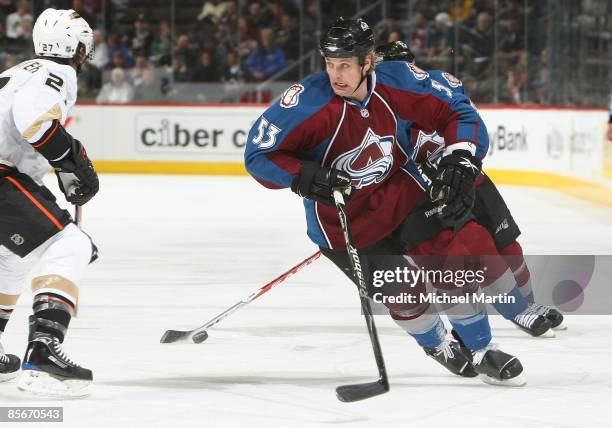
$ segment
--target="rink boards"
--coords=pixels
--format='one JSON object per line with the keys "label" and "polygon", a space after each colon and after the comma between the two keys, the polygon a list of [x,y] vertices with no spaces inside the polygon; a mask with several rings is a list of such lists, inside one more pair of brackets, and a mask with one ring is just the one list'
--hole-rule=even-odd
{"label": "rink boards", "polygon": [[[259,105],[103,105],[84,105],[75,106],[67,126],[75,136],[84,142],[99,171],[122,173],[220,174],[246,175],[242,162],[244,149],[250,127],[267,106]],[[501,107],[479,108],[489,131],[490,146],[485,165],[486,170],[500,183],[530,185],[558,188],[578,188],[581,193],[601,194],[600,185],[611,185],[605,178],[604,134],[607,117],[604,109],[531,108]]]}

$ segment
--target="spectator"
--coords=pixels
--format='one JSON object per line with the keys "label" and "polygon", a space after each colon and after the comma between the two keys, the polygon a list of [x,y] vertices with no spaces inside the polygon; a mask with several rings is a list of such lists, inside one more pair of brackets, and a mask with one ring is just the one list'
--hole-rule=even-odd
{"label": "spectator", "polygon": [[256,39],[249,38],[248,26],[246,19],[242,18],[239,21],[239,43],[237,49],[241,57],[244,57],[250,54],[257,47],[257,43]]}
{"label": "spectator", "polygon": [[[306,3],[302,29],[302,34],[304,46],[304,52],[317,48],[321,34],[319,26],[319,6],[317,0],[310,0]],[[323,28],[326,28],[326,23],[322,22]]]}
{"label": "spectator", "polygon": [[[384,29],[380,32],[378,40],[380,44],[388,43],[392,41],[403,40],[405,36],[401,30],[396,18],[394,17],[390,17],[386,19]],[[393,38],[397,40],[391,40],[390,37],[391,33],[395,33],[399,33]]]}
{"label": "spectator", "polygon": [[173,57],[180,57],[182,62],[191,69],[195,68],[197,66],[201,52],[198,44],[196,40],[191,39],[186,35],[182,35],[178,38],[176,46],[173,49]]}
{"label": "spectator", "polygon": [[182,57],[180,56],[174,56],[172,64],[172,68],[173,80],[176,82],[186,82],[191,80],[191,74]]}
{"label": "spectator", "polygon": [[422,56],[428,44],[428,31],[427,27],[428,23],[425,16],[422,12],[418,11],[414,15],[413,24],[412,22],[409,38],[409,43],[410,49],[415,56]]}
{"label": "spectator", "polygon": [[521,32],[519,31],[518,24],[516,19],[508,19],[506,20],[500,21],[500,34],[498,44],[498,55],[500,59],[504,59],[511,63],[516,62],[523,49],[523,38]]}
{"label": "spectator", "polygon": [[283,8],[278,0],[269,0],[268,4],[263,16],[263,20],[265,24],[265,26],[271,28],[275,33],[281,26],[281,21],[284,14]]}
{"label": "spectator", "polygon": [[129,73],[132,84],[135,85],[139,84],[143,77],[144,71],[149,69],[150,67],[149,61],[147,57],[141,54],[140,54],[135,57],[135,66],[131,69]]}
{"label": "spectator", "polygon": [[87,21],[92,28],[96,28],[97,19],[95,15],[91,11],[90,6],[85,7],[83,0],[73,0],[71,8]]}
{"label": "spectator", "polygon": [[161,83],[156,79],[154,69],[148,68],[143,70],[142,77],[139,82],[134,84],[134,102],[155,102],[164,100],[166,98],[161,89]]}
{"label": "spectator", "polygon": [[[120,37],[116,34],[110,34],[107,38],[108,48],[108,54],[112,61],[116,54],[114,53],[118,51],[122,53],[124,65],[129,68],[133,63],[133,59],[127,46],[124,42],[120,41]],[[113,68],[109,63],[106,68]]]}
{"label": "spectator", "polygon": [[237,7],[235,1],[231,1],[227,3],[227,7],[224,13],[221,18],[221,23],[225,24],[228,28],[234,31],[237,27],[237,21],[238,23],[237,14]]}
{"label": "spectator", "polygon": [[79,95],[79,99],[89,98],[90,99],[94,98],[95,93],[99,91],[102,85],[102,71],[90,62],[86,62],[82,67],[78,77],[78,83],[77,81]]}
{"label": "spectator", "polygon": [[253,1],[255,2],[250,3],[248,9],[248,13],[245,19],[246,28],[246,32],[245,36],[247,40],[257,40],[258,38],[260,29],[264,26],[265,22],[261,8],[261,4],[257,1]]}
{"label": "spectator", "polygon": [[526,61],[527,55],[523,52],[519,57],[518,63],[507,71],[506,92],[506,99],[504,101],[509,104],[521,104],[526,102],[523,96],[523,91],[527,81],[526,66]]}
{"label": "spectator", "polygon": [[22,20],[28,20],[33,23],[33,18],[29,11],[29,2],[25,0],[22,0],[17,3],[17,8],[15,12],[10,14],[6,17],[6,36],[11,39],[15,39],[19,38],[22,34],[23,29],[21,24]]}
{"label": "spectator", "polygon": [[269,28],[261,28],[260,35],[261,40],[257,47],[248,57],[246,61],[247,67],[251,78],[256,81],[261,81],[275,74],[286,66],[286,57],[282,49],[273,43],[273,31]]}
{"label": "spectator", "polygon": [[25,16],[20,22],[20,36],[12,41],[13,50],[23,55],[28,58],[32,56],[33,38],[32,40],[33,21]]}
{"label": "spectator", "polygon": [[176,41],[172,37],[170,26],[167,20],[162,20],[159,24],[157,35],[153,41],[151,47],[151,59],[161,66],[164,65],[169,65],[171,61],[170,56],[172,47]]}
{"label": "spectator", "polygon": [[223,81],[229,84],[235,84],[244,81],[244,73],[238,61],[238,57],[236,52],[229,52],[227,56],[227,63],[224,68],[222,75]]}
{"label": "spectator", "polygon": [[105,68],[109,61],[109,49],[107,44],[104,38],[104,31],[100,29],[95,29],[97,30],[93,30],[94,46],[93,59],[89,62],[94,66],[101,70]]}
{"label": "spectator", "polygon": [[153,36],[149,29],[149,24],[144,14],[139,14],[134,23],[134,30],[128,35],[131,42],[131,49],[133,53],[149,56],[151,51],[151,46],[153,42]]}
{"label": "spectator", "polygon": [[454,43],[454,33],[449,14],[442,12],[435,16],[433,25],[428,37],[427,63],[430,68],[449,70],[452,66],[449,55],[453,51]]}
{"label": "spectator", "polygon": [[108,70],[112,70],[116,68],[126,69],[128,67],[125,56],[124,52],[121,50],[114,50],[112,55],[111,60],[107,65],[106,69]]}
{"label": "spectator", "polygon": [[220,22],[222,17],[225,13],[227,9],[230,2],[217,0],[207,0],[203,5],[202,10],[197,19],[201,21],[207,21],[212,24],[216,25]]}
{"label": "spectator", "polygon": [[97,103],[130,103],[133,99],[133,88],[125,79],[125,71],[121,68],[114,68],[111,72],[111,81],[105,84],[102,88],[96,99]]}
{"label": "spectator", "polygon": [[230,31],[229,27],[224,23],[220,23],[217,28],[216,38],[217,42],[217,47],[222,55],[227,55],[227,53],[236,50],[238,43],[238,38],[234,31]]}
{"label": "spectator", "polygon": [[201,56],[201,62],[195,70],[193,77],[193,81],[200,82],[216,82],[220,80],[220,75],[219,71],[213,62],[212,55],[210,52],[204,51]]}
{"label": "spectator", "polygon": [[395,42],[397,41],[401,41],[401,34],[398,32],[390,32],[388,36],[387,43]]}
{"label": "spectator", "polygon": [[276,34],[276,42],[284,51],[289,59],[294,60],[298,58],[300,52],[299,39],[299,32],[296,27],[295,18],[289,14],[284,14],[281,19],[281,25]]}

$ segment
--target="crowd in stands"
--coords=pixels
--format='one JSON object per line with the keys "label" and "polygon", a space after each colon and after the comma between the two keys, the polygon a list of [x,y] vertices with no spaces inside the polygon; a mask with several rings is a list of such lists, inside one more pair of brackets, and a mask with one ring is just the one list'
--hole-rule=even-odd
{"label": "crowd in stands", "polygon": [[[351,16],[356,12],[354,0],[206,0],[199,2],[190,22],[170,23],[169,2],[152,2],[161,14],[141,13],[131,18],[125,28],[115,24],[115,18],[132,6],[131,0],[0,0],[0,66],[4,69],[32,56],[32,18],[47,6],[73,8],[89,21],[94,29],[95,53],[79,78],[80,97],[105,102],[148,102],[170,100],[183,96],[177,89],[182,84],[222,82],[227,93],[249,82],[263,82],[271,78],[293,81],[314,70],[294,67],[283,72],[303,54],[316,49],[321,33],[337,15]],[[438,68],[455,74],[462,79],[475,101],[491,101],[491,94],[496,93],[501,104],[546,103],[551,84],[546,46],[547,28],[546,1],[529,1],[527,8],[524,0],[412,0],[410,13],[405,16],[390,14],[376,26],[377,44],[401,39],[409,44],[421,69]],[[388,11],[393,11],[393,2],[389,1]],[[176,1],[177,9],[186,2]]]}

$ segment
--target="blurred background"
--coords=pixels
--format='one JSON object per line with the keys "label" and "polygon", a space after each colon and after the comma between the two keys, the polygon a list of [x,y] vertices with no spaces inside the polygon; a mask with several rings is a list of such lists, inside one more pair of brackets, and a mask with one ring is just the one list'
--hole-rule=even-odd
{"label": "blurred background", "polygon": [[474,101],[483,104],[586,106],[608,106],[612,64],[612,2],[605,0],[265,0],[258,1],[186,0],[0,0],[0,69],[6,69],[32,56],[32,25],[38,14],[47,7],[72,8],[81,14],[95,30],[95,56],[79,78],[79,100],[103,103],[158,102],[179,103],[222,103],[269,102],[288,86],[287,81],[296,81],[321,68],[322,62],[316,46],[320,36],[336,16],[365,18],[375,30],[378,45],[395,40],[405,40],[417,56],[417,64],[424,69],[437,68],[446,70],[461,78]]}

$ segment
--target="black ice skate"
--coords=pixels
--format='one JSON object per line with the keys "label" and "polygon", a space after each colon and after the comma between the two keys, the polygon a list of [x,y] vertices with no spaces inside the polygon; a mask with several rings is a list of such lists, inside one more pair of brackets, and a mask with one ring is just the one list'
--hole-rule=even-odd
{"label": "black ice skate", "polygon": [[512,321],[517,327],[535,337],[555,337],[554,332],[551,331],[551,323],[540,311],[538,307],[539,305],[532,304],[514,318]]}
{"label": "black ice skate", "polygon": [[19,389],[39,395],[77,397],[89,396],[89,387],[93,379],[92,372],[75,364],[66,355],[58,338],[50,335],[35,332],[28,345],[22,366],[23,372],[18,385]]}
{"label": "black ice skate", "polygon": [[476,372],[481,375],[481,379],[486,383],[494,385],[508,386],[517,387],[526,385],[526,381],[522,375],[523,367],[519,360],[515,357],[499,350],[495,344],[490,343],[486,347],[474,352],[472,364]]}
{"label": "black ice skate", "polygon": [[18,375],[19,371],[20,364],[20,360],[17,356],[10,354],[5,354],[2,346],[0,343],[0,382],[8,381],[14,378]]}
{"label": "black ice skate", "polygon": [[426,354],[441,364],[452,373],[464,377],[474,377],[479,376],[472,365],[470,353],[461,347],[459,343],[447,337],[440,345],[434,348],[423,348]]}
{"label": "black ice skate", "polygon": [[563,324],[564,318],[561,312],[551,306],[536,304],[532,305],[536,308],[537,313],[545,317],[551,324],[551,328],[554,330],[565,330],[568,328]]}

